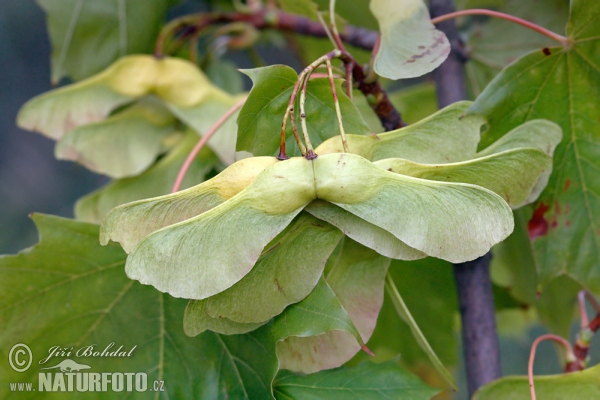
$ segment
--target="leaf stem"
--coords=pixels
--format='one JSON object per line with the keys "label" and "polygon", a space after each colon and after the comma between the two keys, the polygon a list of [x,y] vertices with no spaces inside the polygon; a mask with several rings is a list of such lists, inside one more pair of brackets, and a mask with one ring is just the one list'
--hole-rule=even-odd
{"label": "leaf stem", "polygon": [[555,342],[561,345],[566,351],[566,355],[567,363],[571,363],[576,361],[573,351],[569,342],[565,339],[559,336],[552,334],[545,334],[535,339],[533,343],[531,348],[529,361],[528,366],[528,374],[531,398],[532,400],[536,400],[536,396],[534,384],[533,369],[535,357],[536,350],[539,343],[546,340],[550,340]]}
{"label": "leaf stem", "polygon": [[587,291],[583,290],[578,293],[578,301],[580,317],[580,328],[583,329],[587,328],[589,324],[589,320],[588,315],[586,309],[586,305],[585,298],[586,292]]}
{"label": "leaf stem", "polygon": [[335,8],[336,0],[329,0],[329,11],[330,23],[333,39],[334,37],[334,43],[340,51],[347,52],[338,30],[335,18]]}
{"label": "leaf stem", "polygon": [[234,105],[220,117],[202,137],[192,150],[179,171],[171,192],[174,193],[179,190],[188,170],[195,158],[204,146],[226,121],[230,118],[244,105],[246,98],[244,98]]}
{"label": "leaf stem", "polygon": [[463,10],[450,13],[434,18],[430,21],[434,24],[437,24],[441,22],[463,16],[472,15],[485,15],[507,20],[516,23],[529,29],[533,30],[554,40],[560,42],[563,46],[568,46],[568,39],[565,37],[549,30],[529,21],[511,15],[496,11],[484,9],[471,9],[467,10]]}
{"label": "leaf stem", "polygon": [[386,275],[385,285],[385,289],[392,301],[394,307],[398,315],[410,328],[415,339],[421,348],[426,354],[436,369],[451,388],[456,391],[457,387],[451,375],[437,356],[433,350],[412,316],[395,285],[393,279],[388,271]]}
{"label": "leaf stem", "polygon": [[317,14],[320,22],[328,38],[332,44],[337,45],[333,35],[327,24],[324,19],[322,13],[319,11]]}
{"label": "leaf stem", "polygon": [[[283,159],[289,158],[285,154],[285,134],[288,118],[292,119],[292,128],[294,136],[302,155],[308,159],[312,159],[316,158],[308,133],[306,125],[306,114],[305,110],[306,92],[307,85],[311,75],[320,65],[330,60],[341,56],[342,52],[336,49],[320,57],[302,70],[292,91],[289,102],[284,115],[280,135],[280,153],[278,158]],[[300,139],[294,119],[294,106],[298,93],[300,90],[300,100],[301,126],[304,139],[306,143],[306,148]]]}
{"label": "leaf stem", "polygon": [[305,156],[306,154],[306,148],[302,142],[299,135],[296,124],[295,119],[294,110],[294,106],[296,98],[302,80],[298,79],[292,91],[289,102],[284,115],[280,135],[280,152],[277,158],[283,160],[290,158],[286,154],[285,142],[286,136],[285,134],[287,123],[288,118],[291,118],[292,129],[295,140],[297,144],[302,155]]}
{"label": "leaf stem", "polygon": [[585,290],[584,289],[583,293],[585,297],[588,301],[594,310],[597,314],[600,314],[600,304],[596,299],[589,291]]}
{"label": "leaf stem", "polygon": [[353,85],[353,65],[348,63],[349,64],[345,64],[346,80],[345,84],[346,88],[346,93],[350,100],[353,100],[353,89],[352,91]]}
{"label": "leaf stem", "polygon": [[[567,365],[567,372],[570,372],[582,370],[586,367],[589,361],[589,357],[590,343],[592,338],[599,327],[600,317],[600,306],[594,297],[587,290],[583,290],[578,293],[578,299],[580,318],[580,330],[576,337],[573,349],[574,354],[578,362]],[[596,317],[590,322],[586,309],[586,298],[594,309],[596,313]]]}
{"label": "leaf stem", "polygon": [[301,126],[302,132],[307,149],[306,158],[310,160],[316,158],[310,139],[306,123],[306,114],[305,105],[306,99],[307,85],[309,81],[309,73],[303,77],[303,81],[302,88],[300,94],[300,108]]}
{"label": "leaf stem", "polygon": [[343,125],[342,117],[339,102],[335,85],[331,63],[327,58],[326,63],[330,84],[333,96],[334,103],[339,126],[341,139],[342,141],[344,152],[349,152],[348,146]]}

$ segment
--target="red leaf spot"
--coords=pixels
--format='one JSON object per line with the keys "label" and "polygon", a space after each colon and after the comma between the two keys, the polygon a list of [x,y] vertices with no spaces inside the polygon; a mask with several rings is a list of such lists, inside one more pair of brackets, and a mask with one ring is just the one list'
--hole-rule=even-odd
{"label": "red leaf spot", "polygon": [[565,225],[567,228],[570,227],[571,223],[571,221],[567,221],[566,220]]}
{"label": "red leaf spot", "polygon": [[551,225],[553,227],[551,228],[556,228],[558,226],[558,222],[557,222],[556,218],[554,218]]}
{"label": "red leaf spot", "polygon": [[528,230],[530,241],[538,237],[546,234],[548,229],[548,222],[544,219],[544,215],[550,207],[542,202],[536,209],[531,219],[528,224]]}
{"label": "red leaf spot", "polygon": [[563,187],[563,192],[565,192],[570,188],[571,184],[571,180],[569,179],[568,178],[565,182],[564,189]]}
{"label": "red leaf spot", "polygon": [[557,214],[561,214],[562,209],[560,205],[556,200],[555,203],[555,213]]}
{"label": "red leaf spot", "polygon": [[551,52],[549,48],[543,48],[542,51],[544,55],[549,56],[551,55]]}

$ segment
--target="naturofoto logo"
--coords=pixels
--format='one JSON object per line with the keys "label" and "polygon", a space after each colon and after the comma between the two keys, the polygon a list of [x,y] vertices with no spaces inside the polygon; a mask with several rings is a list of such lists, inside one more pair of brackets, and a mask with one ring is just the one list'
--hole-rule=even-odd
{"label": "naturofoto logo", "polygon": [[[48,367],[39,368],[38,374],[38,383],[36,388],[33,382],[9,382],[10,392],[128,392],[165,391],[164,380],[154,380],[149,387],[148,376],[145,372],[97,372],[93,370],[93,363],[88,364],[80,363],[70,358],[66,358]],[[33,354],[29,346],[20,343],[13,346],[9,354],[9,364],[14,371],[21,373],[29,369],[32,364]],[[40,364],[46,363],[51,357],[55,357],[59,354],[70,355],[84,354],[88,357],[102,357],[109,353],[103,352],[78,351],[68,352],[63,351],[59,353],[56,346],[49,350],[50,356],[40,360]],[[129,357],[134,352],[136,346],[127,353],[121,353]],[[115,343],[111,343],[105,350],[111,348]]]}

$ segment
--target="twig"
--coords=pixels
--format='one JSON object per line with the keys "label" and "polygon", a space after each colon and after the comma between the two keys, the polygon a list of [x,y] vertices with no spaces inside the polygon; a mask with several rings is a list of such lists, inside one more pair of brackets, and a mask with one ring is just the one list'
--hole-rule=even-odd
{"label": "twig", "polygon": [[195,146],[190,153],[179,171],[171,192],[174,193],[179,190],[187,172],[194,159],[204,146],[218,130],[236,111],[242,107],[246,100],[246,97],[233,106],[216,121]]}
{"label": "twig", "polygon": [[[212,25],[236,22],[245,22],[257,29],[274,29],[280,31],[315,37],[327,37],[327,31],[320,23],[303,17],[268,8],[250,14],[237,12],[221,13],[206,13],[184,16],[169,22],[161,32],[155,46],[155,57],[164,57],[164,43],[178,31],[185,31],[185,38]],[[359,63],[353,62],[351,69],[345,61],[347,70],[352,72],[352,79],[360,91],[367,97],[369,105],[377,115],[386,131],[397,129],[406,125],[378,81],[365,82],[365,72]],[[346,43],[356,47],[368,50],[372,49],[378,37],[378,32],[354,26],[346,25],[344,33],[338,35],[342,45]],[[347,90],[350,96],[351,90],[350,79],[347,79]]]}

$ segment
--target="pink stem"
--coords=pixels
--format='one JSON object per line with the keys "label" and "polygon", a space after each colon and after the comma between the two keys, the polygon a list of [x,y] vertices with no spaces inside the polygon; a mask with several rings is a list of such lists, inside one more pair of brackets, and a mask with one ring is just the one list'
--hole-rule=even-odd
{"label": "pink stem", "polygon": [[551,340],[556,342],[562,345],[566,350],[568,359],[574,359],[573,351],[569,342],[565,339],[559,336],[551,334],[545,334],[535,339],[533,343],[531,348],[529,361],[528,368],[528,372],[530,391],[532,400],[536,400],[536,396],[534,384],[533,371],[534,362],[536,350],[538,344],[545,340]]}
{"label": "pink stem", "polygon": [[246,100],[245,97],[229,109],[226,113],[221,116],[199,141],[190,153],[179,171],[171,192],[174,193],[179,190],[189,168],[197,155],[208,141],[218,130],[236,111],[242,107]]}
{"label": "pink stem", "polygon": [[583,290],[578,293],[579,312],[580,314],[580,326],[582,330],[587,328],[589,325],[589,320],[586,309],[586,305],[585,298],[586,292],[587,291]]}
{"label": "pink stem", "polygon": [[584,290],[585,296],[592,307],[597,314],[600,314],[600,305],[596,299],[589,291],[585,290],[585,292]]}
{"label": "pink stem", "polygon": [[533,30],[565,45],[568,43],[568,39],[565,37],[551,31],[531,22],[511,15],[495,11],[484,9],[469,9],[446,14],[432,19],[431,22],[435,24],[451,19],[463,16],[472,15],[486,15],[503,19],[513,22]]}

